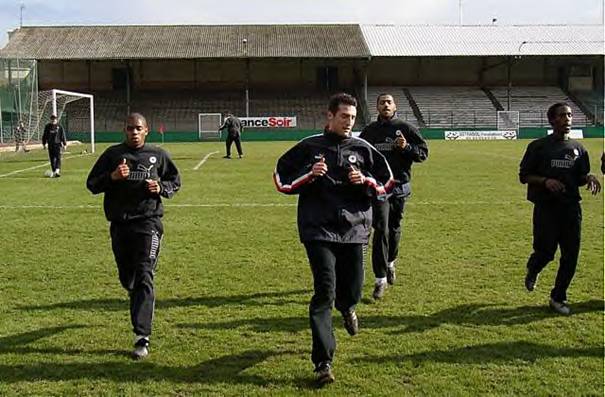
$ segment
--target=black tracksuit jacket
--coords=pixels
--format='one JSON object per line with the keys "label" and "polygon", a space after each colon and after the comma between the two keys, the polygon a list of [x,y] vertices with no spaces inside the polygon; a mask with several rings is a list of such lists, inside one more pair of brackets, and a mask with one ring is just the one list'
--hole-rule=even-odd
{"label": "black tracksuit jacket", "polygon": [[[93,194],[104,193],[104,209],[106,217],[110,222],[124,222],[163,216],[163,209],[161,197],[170,198],[180,189],[181,184],[178,170],[167,153],[161,148],[146,144],[142,148],[136,149],[128,147],[124,142],[110,147],[101,155],[91,170],[87,180],[87,187]],[[112,181],[110,175],[123,160],[125,158],[131,173],[126,181]],[[146,179],[158,180],[161,188],[159,195],[152,194],[147,191]]]}
{"label": "black tracksuit jacket", "polygon": [[[409,183],[411,179],[411,167],[413,162],[422,162],[428,158],[428,147],[426,142],[416,127],[404,121],[394,117],[387,120],[378,117],[378,119],[365,127],[360,134],[360,138],[366,140],[385,156],[392,170],[396,183],[393,194],[397,195],[406,196],[410,193]],[[408,143],[403,151],[395,146],[395,139],[402,134]]]}
{"label": "black tracksuit jacket", "polygon": [[[288,151],[278,160],[274,176],[274,180],[277,190],[286,194],[299,194],[298,209],[298,227],[300,239],[303,243],[311,241],[324,241],[340,243],[367,243],[372,220],[371,209],[371,200],[375,197],[384,199],[394,184],[392,173],[384,156],[364,140],[353,137],[343,137],[325,130],[323,134],[311,136],[301,141]],[[356,185],[349,183],[348,176],[352,166],[361,171],[366,178],[365,185]],[[328,167],[328,173],[321,177],[313,177],[311,170],[313,165],[323,157]]]}

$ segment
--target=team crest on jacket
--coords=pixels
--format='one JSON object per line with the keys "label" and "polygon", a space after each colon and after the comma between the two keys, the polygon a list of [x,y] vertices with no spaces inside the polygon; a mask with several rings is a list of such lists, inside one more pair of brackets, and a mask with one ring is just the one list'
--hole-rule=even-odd
{"label": "team crest on jacket", "polygon": [[352,154],[348,157],[348,161],[352,164],[355,164],[357,162],[357,158],[356,155]]}
{"label": "team crest on jacket", "polygon": [[155,164],[157,162],[157,158],[155,156],[151,156],[149,159],[149,161],[151,164]]}

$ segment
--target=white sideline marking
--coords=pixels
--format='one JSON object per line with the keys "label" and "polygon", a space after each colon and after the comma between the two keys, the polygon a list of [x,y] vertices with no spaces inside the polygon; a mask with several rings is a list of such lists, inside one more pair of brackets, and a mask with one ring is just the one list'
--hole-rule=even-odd
{"label": "white sideline marking", "polygon": [[[212,204],[165,204],[165,207],[172,208],[198,208],[241,207],[255,208],[262,207],[296,207],[297,203],[216,203]],[[42,205],[0,205],[0,210],[5,209],[100,209],[101,205],[86,204],[78,205]],[[437,201],[427,201],[406,203],[406,205],[437,205],[441,206],[446,205],[503,205],[526,204],[521,200],[518,202],[501,202],[479,201],[472,201],[468,202],[460,201],[441,202]]]}
{"label": "white sideline marking", "polygon": [[209,153],[192,169],[194,170],[198,170],[207,160],[211,155],[218,153],[218,151],[214,151],[214,152]]}
{"label": "white sideline marking", "polygon": [[[49,166],[49,162],[45,162],[45,163],[40,165],[34,166],[27,168],[13,171],[5,174],[1,174],[0,177],[1,178],[9,176],[27,171],[34,169],[45,167]],[[66,157],[61,160],[65,160],[84,156],[89,155],[89,153],[88,153],[84,153],[86,154],[81,154],[73,156]]]}

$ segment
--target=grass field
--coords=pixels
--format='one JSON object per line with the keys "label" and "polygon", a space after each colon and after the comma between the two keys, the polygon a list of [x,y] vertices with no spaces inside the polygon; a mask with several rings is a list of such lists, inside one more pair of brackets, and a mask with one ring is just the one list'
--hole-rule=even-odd
{"label": "grass field", "polygon": [[[156,282],[157,300],[151,356],[145,362],[132,362],[127,355],[132,345],[126,293],[120,287],[109,243],[108,226],[101,211],[101,196],[92,196],[85,188],[85,180],[96,154],[65,159],[62,179],[43,178],[44,167],[0,177],[0,395],[295,395],[315,393],[341,395],[602,395],[604,378],[603,319],[603,194],[592,198],[583,189],[583,240],[578,271],[569,291],[573,315],[564,318],[549,311],[547,301],[558,263],[553,261],[542,274],[537,289],[530,295],[523,287],[524,267],[531,250],[531,204],[525,200],[525,187],[517,183],[518,164],[528,141],[482,142],[429,141],[430,159],[414,168],[413,197],[408,205],[396,284],[378,305],[371,300],[373,274],[367,265],[363,302],[358,306],[361,334],[349,338],[335,311],[337,346],[334,384],[318,391],[313,384],[307,307],[312,291],[310,270],[296,231],[296,197],[278,194],[270,180],[275,161],[293,142],[244,143],[245,160],[224,160],[222,143],[166,144],[182,174],[183,188],[173,200],[166,201],[165,234]],[[0,155],[0,175],[44,164],[45,152]],[[585,140],[596,174],[603,140]],[[219,150],[197,170],[192,170],[206,154]]]}

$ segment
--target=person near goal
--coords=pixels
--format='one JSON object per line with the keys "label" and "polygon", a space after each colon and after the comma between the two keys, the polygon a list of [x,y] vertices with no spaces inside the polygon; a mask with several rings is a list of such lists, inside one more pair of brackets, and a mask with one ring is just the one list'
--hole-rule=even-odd
{"label": "person near goal", "polygon": [[243,153],[241,143],[241,133],[243,129],[241,121],[239,118],[228,112],[226,112],[226,117],[223,123],[219,128],[219,132],[220,131],[227,128],[226,147],[226,155],[223,157],[230,160],[231,156],[231,147],[232,143],[235,143],[239,158],[243,158]]}
{"label": "person near goal", "polygon": [[411,167],[414,162],[419,163],[425,161],[428,157],[428,146],[416,127],[396,117],[396,102],[391,94],[384,93],[378,95],[377,100],[378,119],[367,126],[360,133],[360,138],[364,139],[377,148],[386,158],[392,170],[396,182],[393,191],[386,201],[375,200],[373,204],[373,236],[372,265],[375,278],[375,284],[373,294],[373,299],[382,299],[386,291],[387,284],[393,285],[396,277],[395,264],[399,251],[399,244],[402,232],[402,223],[405,211],[405,204],[411,193]]}
{"label": "person near goal", "polygon": [[351,130],[355,122],[357,101],[349,94],[336,94],[330,98],[327,115],[329,123],[322,134],[312,136],[302,140],[279,158],[274,175],[274,182],[278,191],[287,194],[298,194],[298,230],[300,239],[306,250],[314,281],[314,294],[310,301],[309,312],[312,335],[312,361],[315,366],[316,380],[321,385],[334,381],[332,366],[336,345],[332,321],[332,306],[342,313],[345,328],[351,336],[358,333],[358,321],[355,308],[361,297],[364,276],[363,259],[363,246],[367,244],[371,227],[371,202],[374,197],[385,198],[394,181],[386,159],[366,141],[351,136]]}
{"label": "person near goal", "polygon": [[87,180],[87,188],[94,194],[104,193],[104,213],[110,224],[110,232],[112,249],[117,264],[120,283],[129,293],[131,322],[135,336],[132,357],[136,359],[145,358],[149,353],[150,339],[155,301],[154,288],[154,277],[158,260],[163,232],[162,218],[163,214],[162,198],[172,198],[182,185],[177,168],[166,151],[159,147],[144,143],[149,130],[145,116],[134,112],[127,119],[125,130],[126,137],[125,142],[109,147],[98,159],[91,170]]}
{"label": "person near goal", "polygon": [[549,306],[559,314],[569,315],[571,311],[567,301],[567,290],[575,274],[580,247],[582,213],[580,203],[581,198],[579,187],[585,185],[594,196],[601,190],[600,181],[590,173],[590,165],[588,153],[581,143],[569,138],[572,122],[572,110],[566,103],[555,103],[547,110],[547,118],[553,129],[553,133],[545,137],[532,141],[528,146],[521,162],[519,174],[520,182],[527,185],[527,199],[534,204],[533,215],[533,252],[530,256],[526,266],[525,287],[530,292],[535,289],[539,273],[553,259],[558,245],[561,252],[560,262],[554,286],[550,293]]}
{"label": "person near goal", "polygon": [[61,159],[62,149],[66,149],[67,145],[66,136],[63,127],[59,125],[57,116],[53,114],[50,117],[50,122],[45,126],[42,138],[42,144],[44,149],[48,144],[48,150],[51,169],[51,177],[61,177]]}

